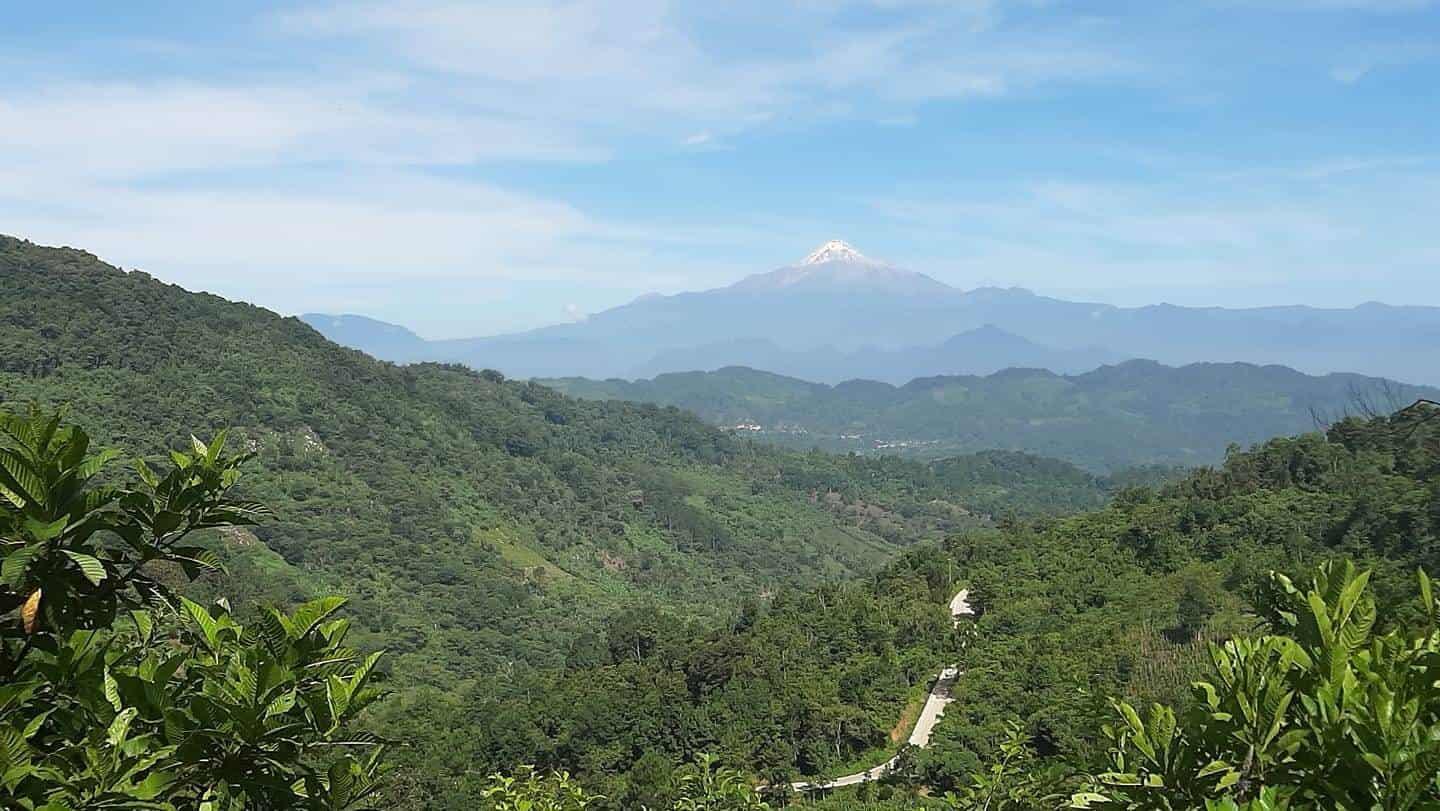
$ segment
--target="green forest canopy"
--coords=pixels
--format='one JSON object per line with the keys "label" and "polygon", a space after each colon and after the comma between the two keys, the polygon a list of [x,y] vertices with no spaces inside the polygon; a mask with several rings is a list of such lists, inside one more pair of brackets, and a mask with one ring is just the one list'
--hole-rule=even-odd
{"label": "green forest canopy", "polygon": [[541,665],[561,663],[570,640],[630,599],[656,598],[698,617],[723,615],[731,596],[760,593],[785,582],[829,580],[872,569],[907,546],[983,520],[980,514],[1092,506],[1107,498],[1107,483],[1058,463],[979,456],[934,468],[778,452],[737,441],[674,409],[579,402],[538,386],[446,366],[395,367],[333,345],[296,320],[108,267],[90,255],[0,237],[0,400],[22,405],[71,403],[74,418],[93,428],[98,440],[150,456],[163,454],[178,437],[224,429],[260,459],[248,491],[275,508],[276,522],[216,539],[216,551],[231,564],[238,605],[257,597],[285,604],[337,589],[347,593],[360,626],[392,646],[395,667],[423,669],[426,682],[441,683],[513,662]]}
{"label": "green forest canopy", "polygon": [[[832,807],[914,807],[917,786],[966,792],[975,774],[1006,756],[1001,742],[1017,740],[1039,782],[1024,791],[1073,786],[1073,772],[1111,769],[1117,745],[1101,731],[1114,717],[1106,696],[1175,702],[1209,665],[1205,646],[1252,630],[1271,569],[1296,573],[1339,555],[1368,568],[1381,631],[1417,628],[1412,571],[1435,569],[1439,451],[1430,411],[1335,425],[1327,434],[1275,440],[1159,489],[1129,489],[1104,508],[1115,484],[1035,456],[986,454],[931,465],[774,451],[731,438],[674,409],[572,400],[545,388],[446,366],[397,368],[333,346],[296,321],[109,268],[88,255],[4,239],[0,244],[0,396],[9,403],[63,403],[102,440],[162,461],[180,437],[232,424],[231,445],[257,455],[243,495],[271,504],[277,517],[254,527],[216,527],[202,540],[230,574],[201,580],[192,597],[231,596],[243,622],[263,604],[295,605],[324,593],[346,594],[360,647],[391,649],[375,673],[395,694],[362,719],[373,731],[404,741],[382,799],[391,807],[474,808],[494,785],[487,772],[527,763],[568,769],[610,808],[679,801],[702,752],[720,758],[716,766],[775,778],[840,771],[888,757],[891,737],[936,666],[957,658],[967,673],[930,749],[912,754],[893,783],[832,801]],[[959,584],[970,585],[983,612],[966,638],[950,631],[943,604]],[[975,512],[1007,513],[995,527]],[[1056,517],[1054,506],[1091,511]]]}
{"label": "green forest canopy", "polygon": [[739,597],[759,598],[787,585],[840,581],[875,568],[912,545],[987,522],[986,514],[1036,514],[1099,505],[1113,485],[1062,463],[1014,454],[968,456],[932,466],[778,451],[734,439],[675,409],[580,401],[491,373],[434,365],[400,368],[333,345],[299,321],[108,266],[89,254],[0,237],[0,401],[11,407],[70,405],[71,415],[102,443],[160,460],[185,436],[231,428],[230,442],[258,457],[245,494],[272,507],[276,518],[258,526],[211,531],[200,540],[230,571],[223,584],[208,578],[190,588],[196,598],[227,595],[238,611],[264,604],[293,606],[326,594],[346,594],[358,643],[391,651],[380,667],[408,693],[434,687],[441,713],[453,697],[492,675],[561,667],[582,635],[622,611],[657,604],[690,620],[727,619]]}
{"label": "green forest canopy", "polygon": [[[1423,630],[1413,606],[1415,570],[1436,571],[1440,528],[1440,418],[1423,409],[1385,420],[1341,422],[1327,434],[1278,439],[1159,490],[1132,490],[1105,509],[1068,517],[960,533],[938,548],[916,549],[874,577],[803,591],[788,591],[709,632],[680,631],[662,612],[624,617],[558,674],[483,685],[465,698],[467,723],[444,750],[453,763],[533,763],[571,769],[603,793],[635,802],[662,791],[669,770],[701,750],[777,783],[803,775],[835,775],[883,761],[894,748],[889,734],[941,663],[958,660],[965,674],[929,748],[915,752],[893,784],[865,791],[914,800],[916,786],[964,792],[976,772],[999,758],[1011,724],[1018,722],[1038,791],[1074,789],[1077,775],[1110,769],[1112,696],[1143,708],[1152,701],[1179,703],[1212,666],[1208,646],[1251,633],[1272,586],[1269,571],[1303,573],[1334,557],[1354,560],[1367,570],[1380,630]],[[966,633],[951,633],[944,605],[958,584],[968,584],[982,614]]]}
{"label": "green forest canopy", "polygon": [[[706,628],[653,608],[628,610],[573,647],[561,672],[479,681],[442,717],[433,691],[407,691],[370,721],[410,749],[394,782],[382,782],[378,761],[348,754],[381,739],[341,730],[381,694],[367,685],[379,658],[340,648],[349,622],[329,619],[344,600],[312,601],[292,615],[269,610],[247,631],[223,600],[210,610],[181,597],[181,615],[147,610],[175,602],[166,581],[215,569],[214,557],[187,542],[201,531],[253,525],[268,515],[263,505],[232,498],[246,456],[226,456],[224,437],[172,453],[165,469],[137,462],[138,484],[103,485],[109,450],[88,456],[88,436],[53,419],[1,416],[0,603],[0,735],[4,785],[25,808],[118,807],[351,808],[375,799],[382,807],[763,808],[741,771],[762,771],[768,784],[849,768],[887,747],[884,731],[938,663],[960,662],[962,689],[931,748],[906,754],[885,782],[835,808],[927,806],[917,788],[946,789],[945,808],[1127,807],[1301,808],[1346,797],[1343,807],[1419,808],[1439,800],[1440,604],[1425,571],[1435,566],[1440,410],[1418,406],[1391,418],[1338,424],[1328,435],[1279,440],[1157,492],[1137,489],[1098,513],[963,535],[941,548],[916,549],[872,579],[777,595],[768,605],[749,604],[726,626]],[[513,770],[520,761],[574,766],[579,777],[480,777],[477,765]],[[978,622],[950,628],[944,597],[964,581],[980,611]],[[1246,604],[1272,633],[1247,638]],[[1311,584],[1272,573],[1315,567]],[[1166,707],[1209,671],[1179,711]],[[1403,571],[1420,569],[1418,605]]]}
{"label": "green forest canopy", "polygon": [[672,405],[689,410],[718,425],[759,424],[763,430],[748,434],[781,446],[931,458],[1002,448],[1064,459],[1094,472],[1113,472],[1136,466],[1193,466],[1219,463],[1231,444],[1247,445],[1274,437],[1313,430],[1321,423],[1355,412],[1387,413],[1421,398],[1440,395],[1438,390],[1352,374],[1306,375],[1289,368],[1238,363],[1202,363],[1173,368],[1150,361],[1131,361],[1067,377],[1039,369],[1010,369],[986,376],[943,376],[918,379],[902,386],[858,379],[830,386],[734,366],[711,372],[674,373],[636,381],[565,378],[542,382],[574,396]]}

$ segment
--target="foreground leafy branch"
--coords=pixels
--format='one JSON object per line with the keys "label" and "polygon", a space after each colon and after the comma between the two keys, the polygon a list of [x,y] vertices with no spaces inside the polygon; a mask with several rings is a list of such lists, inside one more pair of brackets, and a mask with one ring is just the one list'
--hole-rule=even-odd
{"label": "foreground leafy branch", "polygon": [[191,577],[219,567],[212,553],[195,543],[195,532],[252,524],[267,515],[263,507],[231,496],[248,455],[226,455],[223,434],[208,444],[192,438],[190,453],[174,452],[163,473],[137,461],[140,485],[130,490],[94,483],[117,456],[111,451],[89,454],[89,436],[55,416],[0,414],[0,659],[0,790],[8,807],[57,811],[64,809],[342,809],[363,807],[378,789],[381,747],[374,737],[346,733],[346,725],[381,695],[370,682],[379,654],[363,656],[344,645],[350,623],[335,616],[345,602],[334,597],[306,604],[289,614],[271,609],[254,622],[241,623],[223,600],[209,608],[174,594],[156,575],[156,564],[170,564]]}
{"label": "foreground leafy branch", "polygon": [[1259,608],[1274,632],[1258,638],[1234,640],[1212,650],[1213,680],[1194,684],[1195,701],[1183,714],[1157,704],[1144,717],[1126,702],[1115,703],[1122,722],[1105,730],[1113,743],[1112,767],[1073,799],[1077,808],[1179,809],[1184,808],[1243,809],[1327,808],[1396,811],[1438,807],[1440,768],[1440,644],[1440,606],[1429,577],[1419,573],[1421,629],[1375,634],[1376,609],[1367,574],[1348,561],[1324,564],[1304,590],[1279,574]]}
{"label": "foreground leafy branch", "polygon": [[[481,793],[483,811],[585,811],[601,807],[607,797],[587,792],[565,772],[542,774],[524,766],[514,776],[492,775]],[[759,798],[755,790],[739,772],[716,765],[714,756],[701,754],[694,764],[682,769],[678,777],[676,796],[664,807],[669,811],[768,811],[771,807]]]}

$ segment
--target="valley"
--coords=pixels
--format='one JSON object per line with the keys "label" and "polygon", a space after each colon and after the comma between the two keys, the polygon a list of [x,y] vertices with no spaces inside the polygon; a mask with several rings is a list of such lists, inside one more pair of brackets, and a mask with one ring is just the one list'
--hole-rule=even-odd
{"label": "valley", "polygon": [[[1054,460],[975,454],[933,464],[794,453],[749,443],[673,409],[570,399],[542,386],[449,365],[391,366],[330,343],[298,321],[116,269],[83,252],[0,237],[0,409],[59,408],[93,432],[97,444],[115,445],[154,461],[177,449],[177,438],[229,430],[231,444],[255,455],[242,489],[274,511],[274,520],[203,537],[204,549],[226,573],[203,576],[186,588],[197,600],[223,596],[242,613],[344,593],[359,645],[387,651],[381,670],[396,696],[368,716],[376,733],[410,741],[398,755],[417,781],[397,790],[415,804],[466,803],[471,791],[444,788],[451,752],[472,751],[448,739],[449,725],[420,720],[459,716],[550,674],[589,666],[630,647],[616,632],[655,633],[656,625],[700,635],[790,593],[865,576],[913,549],[938,543],[961,528],[990,526],[994,515],[1048,515],[1105,503],[1112,494],[1108,482]],[[873,699],[887,706],[893,698],[877,683]],[[473,759],[487,763],[519,740]]]}
{"label": "valley", "polygon": [[1440,151],[1440,0],[1284,0],[1190,3],[880,0],[287,0],[184,3],[6,3],[0,45],[0,811],[1440,811]]}

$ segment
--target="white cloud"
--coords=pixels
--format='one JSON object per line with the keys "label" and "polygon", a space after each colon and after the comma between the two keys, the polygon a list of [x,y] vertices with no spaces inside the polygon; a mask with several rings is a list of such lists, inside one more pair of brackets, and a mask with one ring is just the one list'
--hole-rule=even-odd
{"label": "white cloud", "polygon": [[[20,195],[0,190],[0,211],[9,225],[37,239],[83,245],[131,263],[175,269],[182,274],[203,274],[206,267],[221,267],[253,274],[287,275],[302,267],[311,275],[404,274],[422,268],[430,275],[503,275],[556,240],[579,239],[603,233],[603,229],[572,207],[480,185],[430,181],[401,173],[335,173],[317,189],[275,191],[255,188],[210,189],[138,188],[110,185],[58,187],[47,196],[33,183]],[[26,206],[44,211],[45,202],[57,207],[68,197],[67,216],[26,216]]]}
{"label": "white cloud", "polygon": [[1364,77],[1370,70],[1370,66],[1358,65],[1350,65],[1348,66],[1337,66],[1333,68],[1330,73],[1332,79],[1343,84],[1354,84]]}
{"label": "white cloud", "polygon": [[[1293,288],[1297,276],[1312,284],[1373,279],[1378,262],[1390,278],[1421,277],[1435,260],[1425,224],[1440,213],[1434,197],[1440,174],[1410,171],[1399,177],[1391,171],[1400,161],[1333,160],[1308,169],[1285,168],[1222,179],[1177,174],[1142,184],[1047,181],[958,198],[909,196],[870,200],[870,208],[903,234],[943,234],[919,261],[958,284],[1018,284],[1045,291],[1137,288],[1131,304],[1157,286],[1236,289],[1271,284],[1273,295],[1289,282],[1291,301],[1305,297]],[[1225,293],[1217,293],[1210,303],[1225,303]]]}
{"label": "white cloud", "polygon": [[1384,13],[1416,11],[1432,7],[1436,4],[1436,0],[1261,0],[1261,4],[1303,10],[1326,11],[1355,11]]}
{"label": "white cloud", "polygon": [[63,83],[25,91],[0,91],[0,148],[10,166],[33,166],[84,178],[133,178],[157,173],[348,162],[364,165],[452,165],[504,159],[551,160],[591,160],[604,157],[604,150],[581,144],[569,134],[511,118],[454,111],[442,116],[375,102],[380,89],[351,83],[320,84],[302,81],[242,86],[163,81]]}
{"label": "white cloud", "polygon": [[[0,108],[0,230],[83,247],[197,287],[262,290],[261,303],[287,310],[316,306],[347,284],[390,294],[424,280],[441,291],[524,280],[673,291],[719,283],[765,266],[726,264],[756,245],[775,246],[777,231],[829,234],[837,223],[803,220],[839,216],[757,197],[751,210],[721,209],[716,222],[647,224],[608,219],[554,191],[524,193],[525,171],[492,172],[499,163],[642,161],[659,152],[694,154],[748,143],[739,132],[814,129],[846,119],[916,129],[945,119],[949,106],[1082,82],[1122,79],[1144,89],[1211,90],[1206,46],[1166,48],[1168,28],[1036,0],[831,0],[706,2],[554,0],[466,3],[439,0],[360,0],[268,17],[213,62],[204,42],[150,46],[174,71],[87,75],[81,59],[58,73],[44,54],[24,72],[24,54],[1,54]],[[1361,243],[1357,231],[1393,235],[1428,206],[1413,194],[1407,209],[1376,194],[1255,199],[1246,187],[1195,189],[1167,182],[1129,185],[1064,182],[1026,184],[1012,177],[992,195],[969,190],[878,202],[875,208],[911,242],[948,245],[967,274],[982,265],[1038,286],[1056,266],[1119,280],[1146,276],[1157,266],[1202,278],[1270,273],[1284,261],[1334,263]],[[1307,66],[1347,83],[1387,66],[1433,58],[1436,46],[1419,38],[1402,48],[1384,40],[1306,51]],[[1373,170],[1364,158],[1249,178],[1269,183],[1344,179]],[[1321,0],[1291,5],[1415,9],[1418,0]],[[568,289],[535,310],[546,321],[578,293]],[[1345,207],[1358,198],[1398,215],[1388,219]],[[1130,149],[1147,135],[1118,137]]]}
{"label": "white cloud", "polygon": [[1355,84],[1378,71],[1436,60],[1440,55],[1440,46],[1433,41],[1418,39],[1401,39],[1379,43],[1367,40],[1346,43],[1335,55],[1335,64],[1329,69],[1332,80],[1348,85]]}
{"label": "white cloud", "polygon": [[[271,57],[299,46],[328,54],[314,69],[261,58],[262,67],[190,79],[137,75],[0,83],[0,214],[6,230],[48,242],[79,245],[187,284],[214,288],[240,277],[314,286],[366,279],[385,285],[422,273],[429,279],[500,278],[622,280],[668,290],[727,279],[744,270],[703,261],[657,263],[657,252],[754,241],[757,231],[675,225],[657,228],[603,221],[562,200],[517,193],[474,178],[473,167],[498,161],[604,161],[623,139],[654,138],[682,147],[713,149],[737,131],[833,116],[908,117],[907,107],[927,100],[968,98],[1109,69],[1094,48],[1031,48],[1018,37],[999,43],[986,34],[997,13],[992,5],[890,4],[895,18],[881,27],[846,28],[837,8],[788,9],[754,1],[716,10],[655,0],[615,3],[586,0],[473,4],[426,0],[339,3],[271,18],[253,47]],[[721,45],[730,16],[750,14],[768,23],[764,31],[743,28],[745,48]],[[169,59],[201,59],[204,50],[178,45]]]}
{"label": "white cloud", "polygon": [[580,75],[613,76],[630,74],[655,56],[645,52],[657,46],[668,51],[669,58],[686,49],[666,26],[664,2],[632,2],[620,4],[585,2],[460,3],[395,0],[388,2],[359,2],[282,15],[281,22],[291,30],[325,36],[380,36],[417,63],[440,70],[506,81],[568,80]]}
{"label": "white cloud", "polygon": [[1364,14],[1393,15],[1423,11],[1435,6],[1440,0],[1209,0],[1210,5],[1225,8],[1256,9],[1303,13]]}
{"label": "white cloud", "polygon": [[774,101],[768,82],[747,75],[747,69],[714,63],[670,19],[665,2],[602,3],[596,0],[477,4],[424,0],[389,0],[385,2],[340,3],[319,10],[284,15],[279,20],[286,31],[323,40],[364,40],[399,71],[425,71],[429,78],[453,87],[466,97],[508,113],[520,111],[553,120],[619,123],[638,111],[658,114],[707,110],[705,117],[722,118],[751,114]]}
{"label": "white cloud", "polygon": [[557,303],[537,297],[584,296],[593,309],[620,303],[650,289],[677,291],[732,277],[737,269],[719,260],[674,261],[675,249],[753,238],[719,230],[652,229],[601,220],[567,204],[478,183],[434,180],[399,171],[341,171],[315,176],[305,189],[228,188],[222,189],[133,188],[114,184],[57,184],[0,170],[0,230],[47,244],[77,246],[125,267],[144,269],[170,282],[260,304],[283,313],[344,310],[364,312],[422,326],[427,335],[456,337],[525,328],[557,320]]}
{"label": "white cloud", "polygon": [[[902,104],[993,95],[1041,83],[1083,81],[1129,69],[1098,37],[1075,35],[1049,27],[1003,32],[976,22],[998,14],[992,3],[954,4],[904,2],[890,5],[899,16],[882,26],[846,27],[838,4],[814,3],[791,6],[752,2],[727,3],[724,16],[703,5],[646,0],[624,3],[585,0],[474,4],[434,0],[381,0],[338,4],[278,18],[283,31],[324,41],[363,40],[375,51],[389,55],[391,68],[403,72],[425,71],[428,80],[454,85],[465,97],[495,109],[547,120],[577,121],[653,134],[657,127],[680,130],[679,139],[698,130],[733,131],[775,119],[852,113],[873,101]],[[744,38],[746,49],[718,45],[728,38]]]}
{"label": "white cloud", "polygon": [[363,169],[350,165],[312,170],[282,185],[262,173],[252,182],[152,184],[102,178],[88,180],[0,164],[0,231],[48,244],[78,246],[125,267],[139,268],[186,287],[212,291],[290,313],[344,307],[380,313],[402,298],[428,323],[445,324],[432,334],[469,335],[554,321],[557,305],[529,303],[526,310],[491,312],[485,307],[517,286],[556,285],[560,295],[595,294],[589,308],[618,304],[650,289],[677,292],[731,279],[741,270],[722,258],[693,257],[692,250],[753,243],[770,233],[762,227],[643,225],[600,218],[567,203],[468,179],[443,179],[401,167]]}
{"label": "white cloud", "polygon": [[1407,170],[1427,165],[1440,164],[1440,158],[1433,157],[1397,155],[1393,156],[1359,157],[1345,157],[1315,162],[1284,171],[1285,176],[1302,180],[1323,180],[1350,174],[1388,172],[1394,170]]}

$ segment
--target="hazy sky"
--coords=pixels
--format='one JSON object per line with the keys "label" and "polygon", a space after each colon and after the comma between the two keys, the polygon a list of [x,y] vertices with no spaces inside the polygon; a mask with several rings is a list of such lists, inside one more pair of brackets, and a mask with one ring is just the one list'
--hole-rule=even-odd
{"label": "hazy sky", "polygon": [[643,292],[707,288],[794,261],[829,237],[964,288],[993,283],[1120,303],[1349,305],[1370,299],[1440,305],[1440,4],[1429,0],[1097,1],[756,0],[464,3],[397,0],[271,5],[254,2],[0,3],[0,233],[86,248],[115,263],[287,312],[353,311],[407,324],[430,336],[484,334],[549,323],[623,302]]}

